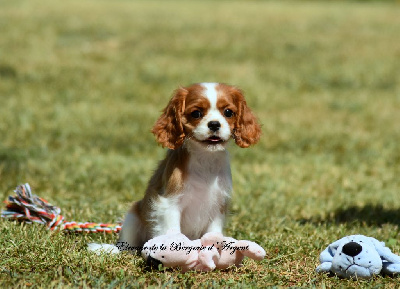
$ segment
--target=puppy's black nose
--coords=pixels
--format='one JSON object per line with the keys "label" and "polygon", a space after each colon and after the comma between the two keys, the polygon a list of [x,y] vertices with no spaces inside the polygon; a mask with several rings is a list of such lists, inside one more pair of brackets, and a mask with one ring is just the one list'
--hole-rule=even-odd
{"label": "puppy's black nose", "polygon": [[221,126],[220,122],[218,121],[211,121],[209,122],[208,123],[208,127],[211,131],[215,132],[218,131]]}
{"label": "puppy's black nose", "polygon": [[347,255],[353,257],[358,255],[362,250],[362,246],[355,242],[350,242],[346,244],[345,244],[342,249],[342,252]]}

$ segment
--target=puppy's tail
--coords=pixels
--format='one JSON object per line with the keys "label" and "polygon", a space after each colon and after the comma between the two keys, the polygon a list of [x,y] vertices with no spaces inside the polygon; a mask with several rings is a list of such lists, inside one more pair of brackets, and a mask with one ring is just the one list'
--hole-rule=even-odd
{"label": "puppy's tail", "polygon": [[116,254],[120,253],[120,251],[118,247],[114,245],[110,244],[103,244],[93,243],[89,243],[88,246],[88,251],[92,252],[98,255],[105,254]]}

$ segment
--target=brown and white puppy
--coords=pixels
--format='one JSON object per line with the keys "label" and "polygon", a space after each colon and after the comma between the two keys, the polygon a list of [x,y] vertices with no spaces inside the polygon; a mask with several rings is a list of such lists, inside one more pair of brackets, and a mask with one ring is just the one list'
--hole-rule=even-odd
{"label": "brown and white puppy", "polygon": [[143,199],[133,204],[125,217],[117,245],[120,250],[138,248],[151,238],[164,234],[171,229],[176,229],[191,239],[198,239],[208,232],[222,232],[226,213],[232,189],[232,182],[229,158],[226,148],[228,141],[232,138],[239,147],[245,148],[259,141],[261,131],[256,119],[247,105],[242,92],[238,88],[224,84],[214,83],[201,83],[185,87],[178,88],[154,126],[152,130],[158,142],[169,149],[165,159],[161,161],[158,167],[150,180]]}

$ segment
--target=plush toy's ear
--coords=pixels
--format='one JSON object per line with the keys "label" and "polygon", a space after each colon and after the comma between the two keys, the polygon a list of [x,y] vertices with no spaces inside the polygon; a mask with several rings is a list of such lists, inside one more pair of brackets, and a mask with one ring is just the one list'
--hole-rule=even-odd
{"label": "plush toy's ear", "polygon": [[333,258],[334,254],[335,255],[338,248],[342,242],[343,241],[343,237],[342,239],[336,241],[330,244],[320,255],[320,261],[321,263],[328,262],[332,262]]}
{"label": "plush toy's ear", "polygon": [[342,242],[343,238],[341,239],[336,241],[330,244],[325,250],[321,252],[320,257],[320,262],[321,264],[316,268],[316,272],[320,273],[321,272],[327,272],[331,271],[332,266],[332,262],[334,255],[335,255],[338,248]]}
{"label": "plush toy's ear", "polygon": [[377,240],[374,238],[370,237],[370,239],[374,245],[376,250],[383,260],[394,264],[400,264],[400,256],[397,255],[391,252],[391,250],[387,247],[386,247],[384,242],[381,242]]}

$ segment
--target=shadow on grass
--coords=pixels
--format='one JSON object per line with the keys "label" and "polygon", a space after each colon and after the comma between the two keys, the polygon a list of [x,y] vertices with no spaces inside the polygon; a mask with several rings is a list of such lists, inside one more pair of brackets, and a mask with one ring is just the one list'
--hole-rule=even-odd
{"label": "shadow on grass", "polygon": [[305,219],[300,220],[301,223],[324,224],[335,224],[356,223],[371,226],[380,226],[384,224],[392,224],[400,226],[400,209],[388,209],[379,204],[368,204],[362,207],[356,206],[352,206],[345,208],[340,208],[335,211],[331,213],[326,217],[320,217]]}

